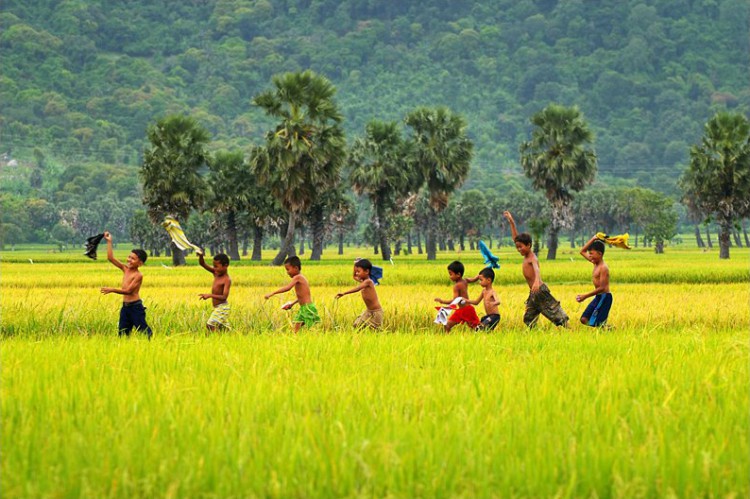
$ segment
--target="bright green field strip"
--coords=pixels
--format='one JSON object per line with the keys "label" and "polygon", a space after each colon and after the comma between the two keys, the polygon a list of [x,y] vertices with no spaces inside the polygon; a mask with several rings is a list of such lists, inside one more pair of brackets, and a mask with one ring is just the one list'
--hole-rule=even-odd
{"label": "bright green field strip", "polygon": [[617,334],[517,333],[490,335],[341,334],[180,336],[125,340],[109,337],[66,337],[39,342],[21,338],[2,341],[2,468],[4,497],[123,497],[370,496],[425,497],[470,496],[725,497],[748,497],[750,455],[747,410],[749,404],[747,331],[696,332],[688,328],[669,332],[621,331]]}

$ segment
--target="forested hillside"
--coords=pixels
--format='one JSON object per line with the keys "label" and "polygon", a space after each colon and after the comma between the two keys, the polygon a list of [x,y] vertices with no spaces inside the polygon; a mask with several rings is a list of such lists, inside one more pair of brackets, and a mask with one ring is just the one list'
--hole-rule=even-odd
{"label": "forested hillside", "polygon": [[600,174],[637,178],[640,185],[670,191],[687,158],[688,145],[699,139],[703,124],[718,108],[750,109],[747,2],[743,0],[612,0],[600,2],[535,0],[375,2],[360,0],[200,0],[177,2],[152,1],[40,0],[33,2],[7,0],[0,16],[2,151],[29,158],[34,147],[48,157],[138,164],[142,152],[147,124],[168,113],[190,113],[214,135],[214,146],[244,145],[260,141],[266,124],[261,113],[251,105],[251,98],[268,86],[273,74],[310,68],[328,77],[336,86],[348,136],[361,135],[368,119],[401,120],[414,106],[444,104],[467,118],[476,149],[471,185],[483,178],[494,179],[500,170],[517,170],[519,143],[528,136],[530,115],[553,101],[566,105],[578,105],[595,132]]}

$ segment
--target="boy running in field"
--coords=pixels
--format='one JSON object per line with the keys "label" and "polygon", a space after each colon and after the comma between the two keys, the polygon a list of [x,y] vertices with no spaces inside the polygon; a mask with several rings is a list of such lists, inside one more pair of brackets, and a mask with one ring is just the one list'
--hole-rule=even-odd
{"label": "boy running in field", "polygon": [[374,283],[370,276],[372,269],[372,265],[370,261],[366,259],[357,259],[354,264],[353,276],[354,280],[360,282],[358,286],[346,291],[338,293],[335,297],[336,300],[345,295],[361,292],[361,296],[366,306],[366,310],[354,321],[353,325],[355,328],[362,327],[369,327],[373,329],[379,329],[382,325],[384,314],[378,298]]}
{"label": "boy running in field", "polygon": [[534,326],[541,314],[558,326],[568,327],[568,317],[557,300],[552,296],[546,284],[542,282],[540,269],[537,257],[532,250],[532,237],[527,233],[518,233],[514,220],[510,212],[506,211],[502,214],[509,222],[513,239],[517,250],[523,257],[522,270],[530,290],[523,319],[525,324],[530,328]]}
{"label": "boy running in field", "polygon": [[296,334],[303,325],[310,327],[321,321],[317,309],[311,299],[311,293],[308,281],[301,273],[301,262],[298,256],[287,257],[284,263],[287,274],[292,278],[289,284],[284,286],[273,292],[265,295],[264,299],[268,299],[277,294],[284,293],[294,288],[297,299],[295,301],[284,304],[282,308],[285,310],[291,309],[295,304],[299,303],[300,309],[293,318],[294,330]]}
{"label": "boy running in field", "polygon": [[146,321],[146,310],[140,298],[139,293],[143,277],[139,270],[140,266],[144,264],[147,258],[146,252],[141,249],[133,249],[129,255],[124,265],[113,256],[112,235],[105,231],[104,236],[107,242],[107,257],[109,261],[123,272],[123,278],[121,288],[107,287],[102,287],[100,291],[105,294],[113,293],[123,295],[123,300],[118,327],[118,336],[129,336],[133,328],[146,334],[150,340],[153,332]]}
{"label": "boy running in field", "polygon": [[479,319],[473,306],[470,304],[468,294],[468,281],[463,277],[464,271],[464,266],[460,261],[455,261],[447,266],[450,280],[454,283],[453,290],[453,299],[449,300],[444,300],[439,298],[435,298],[436,302],[446,305],[457,305],[458,307],[451,315],[444,326],[445,331],[448,332],[456,325],[464,323],[473,329],[479,325]]}
{"label": "boy running in field", "polygon": [[593,296],[595,297],[585,310],[580,320],[582,324],[594,327],[604,326],[606,322],[612,303],[612,296],[609,289],[609,269],[607,265],[603,260],[603,256],[605,249],[605,244],[594,235],[581,249],[580,254],[594,265],[592,276],[595,289],[588,293],[576,295],[576,301],[579,303]]}
{"label": "boy running in field", "polygon": [[231,279],[228,274],[228,268],[230,261],[227,255],[222,253],[218,254],[213,257],[213,266],[206,265],[204,258],[204,253],[201,251],[197,253],[200,265],[207,271],[215,275],[210,295],[205,293],[198,296],[203,300],[212,299],[213,310],[206,324],[208,331],[215,331],[222,328],[230,329],[229,318],[230,306],[227,301],[231,285]]}
{"label": "boy running in field", "polygon": [[500,319],[499,311],[498,307],[500,303],[500,300],[492,286],[495,276],[495,274],[492,268],[486,267],[479,272],[478,279],[483,290],[476,300],[467,302],[475,306],[483,300],[486,315],[480,321],[477,330],[494,330]]}

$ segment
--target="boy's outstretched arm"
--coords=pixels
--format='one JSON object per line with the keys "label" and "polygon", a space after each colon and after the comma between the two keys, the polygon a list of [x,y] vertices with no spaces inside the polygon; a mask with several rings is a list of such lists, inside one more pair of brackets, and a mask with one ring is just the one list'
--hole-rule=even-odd
{"label": "boy's outstretched arm", "polygon": [[296,276],[291,279],[290,283],[264,296],[265,299],[268,299],[273,296],[277,294],[285,293],[292,289],[299,280],[298,276]]}
{"label": "boy's outstretched arm", "polygon": [[581,256],[585,258],[586,260],[591,261],[591,259],[588,254],[588,250],[591,244],[596,240],[597,240],[597,236],[595,235],[581,248],[580,252]]}
{"label": "boy's outstretched arm", "polygon": [[518,234],[515,222],[510,212],[509,211],[505,211],[504,210],[503,215],[508,221],[511,229],[511,236],[514,241]]}
{"label": "boy's outstretched arm", "polygon": [[105,231],[104,236],[107,242],[107,257],[110,262],[121,270],[125,271],[125,266],[118,260],[114,256],[113,251],[112,240],[112,236],[109,232]]}
{"label": "boy's outstretched arm", "polygon": [[125,288],[103,287],[100,290],[102,294],[107,294],[112,293],[124,295],[129,295],[135,292],[140,286],[142,282],[142,275],[139,273],[130,280],[130,281]]}
{"label": "boy's outstretched arm", "polygon": [[480,304],[484,296],[484,289],[475,300],[466,300],[466,303],[476,306]]}
{"label": "boy's outstretched arm", "polygon": [[204,258],[204,253],[205,252],[201,251],[200,252],[196,252],[198,256],[199,262],[199,263],[204,269],[213,274],[215,272],[215,268],[206,264]]}
{"label": "boy's outstretched arm", "polygon": [[337,299],[345,295],[352,294],[360,291],[364,289],[369,286],[372,286],[372,281],[368,279],[357,286],[346,291],[340,292],[333,298]]}
{"label": "boy's outstretched arm", "polygon": [[474,277],[466,277],[465,280],[469,283],[473,283],[478,281],[480,276],[478,275]]}

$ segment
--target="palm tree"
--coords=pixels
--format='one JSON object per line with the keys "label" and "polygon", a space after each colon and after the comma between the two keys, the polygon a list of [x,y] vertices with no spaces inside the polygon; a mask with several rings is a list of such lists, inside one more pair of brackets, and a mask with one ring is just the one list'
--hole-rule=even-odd
{"label": "palm tree", "polygon": [[438,215],[447,205],[451,193],[462,184],[468,174],[472,157],[473,144],[466,134],[466,121],[460,116],[443,107],[435,109],[419,108],[407,115],[405,122],[412,130],[412,145],[411,160],[429,194],[429,204],[426,243],[428,260],[436,260],[436,243]]}
{"label": "palm tree", "polygon": [[274,89],[260,94],[252,101],[270,116],[279,120],[275,129],[267,133],[265,146],[253,149],[251,167],[257,178],[261,180],[288,213],[287,233],[281,248],[272,263],[279,266],[287,255],[295,255],[294,242],[295,222],[311,205],[320,191],[329,189],[339,182],[340,170],[346,154],[344,134],[340,125],[342,118],[333,100],[335,88],[327,79],[309,70],[301,73],[287,73],[273,78]]}
{"label": "palm tree", "polygon": [[549,235],[547,260],[555,260],[558,244],[558,234],[561,228],[569,228],[572,224],[571,202],[575,192],[581,191],[587,185],[593,182],[597,171],[597,159],[593,150],[589,146],[593,140],[593,135],[577,107],[566,107],[555,104],[551,104],[531,117],[531,121],[535,128],[530,141],[522,143],[520,147],[521,164],[527,177],[531,179],[534,188],[543,192],[551,206],[551,219],[548,230]]}
{"label": "palm tree", "polygon": [[[191,117],[173,115],[164,118],[149,127],[147,133],[150,146],[145,152],[140,174],[143,184],[143,202],[147,206],[149,216],[154,223],[160,223],[166,215],[173,215],[181,222],[186,222],[192,209],[201,209],[209,195],[208,186],[199,171],[206,166],[208,158],[206,148],[210,134]],[[172,243],[172,257],[174,266],[185,265],[184,253]]]}
{"label": "palm tree", "polygon": [[397,123],[372,120],[366,125],[365,136],[354,141],[349,159],[353,168],[350,174],[350,181],[357,195],[366,195],[372,204],[374,215],[373,225],[376,239],[380,247],[383,260],[387,261],[391,259],[391,252],[388,240],[389,216],[395,208],[398,199],[407,194],[415,179],[405,161],[405,146]]}
{"label": "palm tree", "polygon": [[750,209],[750,123],[742,114],[721,112],[714,116],[706,125],[701,143],[692,147],[690,151],[690,164],[681,181],[686,200],[690,199],[696,210],[702,213],[715,215],[720,227],[720,259],[729,259],[730,236],[735,221],[746,215]]}

